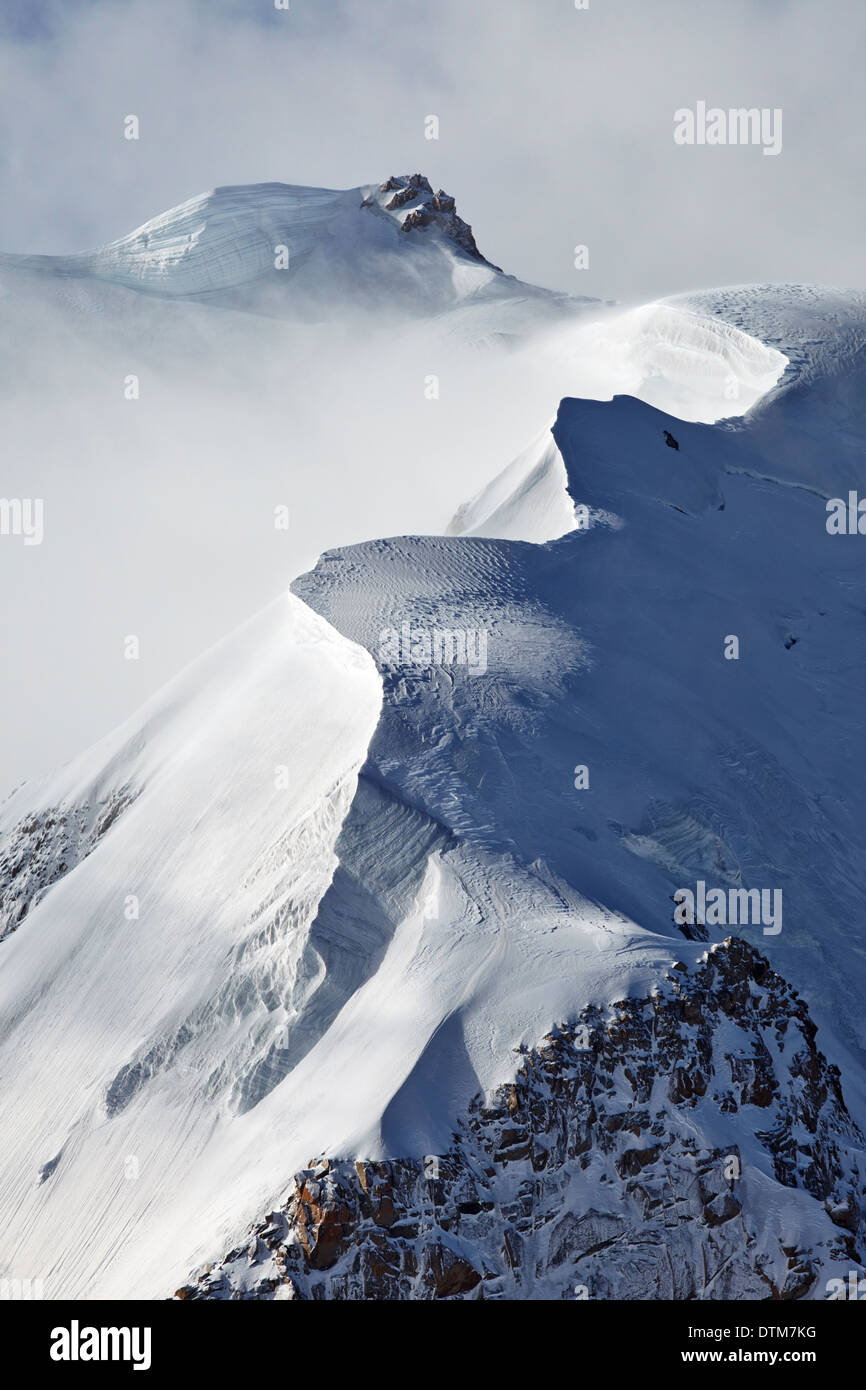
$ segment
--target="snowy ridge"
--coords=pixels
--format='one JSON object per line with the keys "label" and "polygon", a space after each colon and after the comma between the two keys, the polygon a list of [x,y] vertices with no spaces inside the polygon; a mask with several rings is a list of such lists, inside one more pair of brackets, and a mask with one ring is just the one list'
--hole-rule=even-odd
{"label": "snowy ridge", "polygon": [[[866,814],[859,769],[865,693],[861,566],[854,547],[825,533],[824,502],[862,474],[863,302],[814,292],[734,295],[728,323],[722,299],[612,311],[524,287],[484,261],[447,195],[404,176],[346,193],[278,185],[215,190],[84,258],[2,258],[0,276],[10,297],[74,292],[101,309],[152,295],[322,321],[372,303],[437,317],[429,341],[511,349],[545,378],[558,419],[458,515],[461,534],[404,536],[331,550],[279,600],[191,666],[118,731],[41,784],[19,788],[0,808],[0,1093],[7,1142],[0,1157],[1,1276],[44,1278],[48,1297],[165,1297],[235,1246],[249,1224],[280,1211],[278,1251],[253,1249],[258,1289],[227,1260],[226,1287],[236,1293],[316,1295],[309,1266],[274,1275],[284,1243],[316,1259],[344,1198],[356,1233],[340,1247],[333,1296],[366,1296],[351,1260],[366,1260],[368,1214],[349,1165],[381,1165],[407,1213],[420,1199],[425,1154],[455,1167],[449,1198],[459,1212],[461,1185],[492,1144],[497,1190],[466,1198],[490,1210],[500,1293],[531,1298],[533,1260],[550,1260],[537,1291],[566,1288],[556,1261],[590,1254],[602,1297],[669,1285],[621,1252],[673,1223],[685,1272],[673,1296],[692,1296],[706,1251],[718,1257],[718,1286],[752,1298],[768,1288],[820,1297],[820,1272],[856,1254],[862,1211],[862,953],[856,931],[866,886],[857,832]],[[728,926],[704,924],[710,959],[673,922],[672,893],[698,879],[784,891],[784,930],[770,938],[754,923],[722,952]],[[400,1246],[391,1293],[417,1275],[442,1297],[470,1293],[487,1281],[490,1231],[467,1228],[463,1271],[431,1246],[413,1273]],[[590,1077],[576,1055],[549,1063],[550,1040],[582,1019],[594,1029]],[[597,1075],[616,1099],[581,1153],[571,1142]],[[642,1075],[624,1088],[625,1064],[649,1067],[666,1038],[665,1097]],[[544,1242],[501,1261],[521,1208]],[[737,1149],[748,1199],[730,1192],[719,1161]],[[766,1247],[752,1250],[754,1212],[774,1202]],[[288,275],[267,262],[274,237],[292,242]],[[665,1154],[682,1179],[671,1211],[664,1203]],[[509,1096],[545,1122],[508,1124]],[[722,656],[727,633],[739,634],[740,661]],[[396,441],[399,466],[411,457],[412,432]],[[687,1014],[702,1004],[708,1015],[698,1037]],[[549,1188],[531,1186],[551,1155]],[[617,1008],[629,1026],[611,1042]],[[574,529],[574,505],[593,523]]]}
{"label": "snowy ridge", "polygon": [[[845,436],[857,436],[862,420],[857,390],[866,338],[866,295],[811,286],[748,286],[687,295],[625,311],[607,309],[599,320],[591,310],[567,328],[554,327],[539,346],[561,395],[607,401],[620,394],[634,397],[683,420],[708,424],[747,417],[752,410],[763,410],[780,392],[796,394],[788,409],[797,413],[799,428],[808,433],[817,399],[831,396],[834,415],[841,425],[841,456],[828,455],[829,469],[820,469],[816,450],[802,468],[781,437],[765,445],[764,475],[777,481],[812,487],[831,497],[856,486],[861,475],[856,449],[845,449]],[[575,526],[572,498],[568,496],[565,473],[555,440],[546,431],[455,514],[448,531],[538,542],[556,540]],[[764,425],[769,435],[779,417],[773,417]],[[811,394],[806,401],[798,393],[808,386]]]}
{"label": "snowy ridge", "polygon": [[[866,887],[850,830],[865,812],[852,751],[862,737],[863,663],[839,665],[836,646],[858,557],[829,549],[820,499],[798,488],[765,484],[765,469],[781,435],[787,452],[818,477],[842,461],[826,457],[834,392],[816,406],[805,437],[795,395],[733,429],[681,423],[636,400],[564,402],[555,429],[573,496],[616,511],[618,524],[567,536],[543,548],[481,539],[380,541],[324,557],[296,591],[374,655],[378,652],[386,699],[364,776],[450,833],[423,918],[433,919],[400,972],[414,982],[421,962],[437,951],[443,964],[425,987],[435,995],[470,925],[474,935],[499,930],[499,946],[455,995],[416,1068],[386,1112],[381,1131],[315,1146],[284,1203],[263,1204],[250,1238],[213,1271],[183,1286],[178,1297],[571,1297],[572,1279],[589,1278],[593,1297],[825,1297],[826,1281],[859,1258],[864,1140],[848,1112],[865,1113],[858,1063],[849,1072],[848,1109],[837,1090],[837,1070],[802,1053],[814,1047],[804,1004],[782,1004],[788,987],[742,942],[734,942],[718,1008],[711,995],[692,1000],[674,1023],[702,1023],[696,1054],[661,1064],[642,1029],[665,970],[651,940],[682,952],[671,916],[675,886],[706,877],[710,882],[782,884],[787,906],[783,932],[762,942],[769,959],[806,992],[820,1020],[825,1049],[845,1062],[852,1048],[862,1057],[859,944],[850,930]],[[628,1001],[591,1052],[611,1046],[612,1113],[588,1137],[585,1117],[573,1116],[557,1021],[603,1016],[625,980],[604,968],[631,961]],[[409,617],[417,631],[488,625],[488,669],[418,668],[381,661],[381,636]],[[530,1088],[539,1060],[559,1100],[490,1098],[505,1058],[492,1043],[504,1016],[517,1046],[530,1046],[546,1014],[553,1036],[524,1072]],[[495,1125],[489,1149],[448,1145],[448,1132],[470,1115]],[[738,626],[750,664],[726,669],[720,639]],[[578,800],[569,785],[571,758],[585,760],[594,780]],[[688,601],[667,555],[690,551]],[[603,918],[574,900],[575,884],[605,907]],[[588,956],[574,930],[582,918],[595,946]],[[455,867],[469,900],[455,915]],[[802,1077],[822,1074],[813,1100],[802,1092]],[[452,1098],[448,1115],[431,1112],[431,1095]],[[557,905],[538,900],[539,877],[556,893]],[[652,930],[620,937],[629,916]],[[602,1155],[612,1146],[620,1193]],[[590,1015],[575,1013],[576,993],[591,1001]],[[659,1101],[693,1112],[681,1123]],[[723,602],[716,575],[724,567],[729,585]],[[834,1094],[837,1113],[817,1113]],[[824,680],[835,671],[831,708]]]}
{"label": "snowy ridge", "polygon": [[[234,1242],[315,1155],[379,1162],[447,1151],[457,1117],[513,1074],[515,1046],[533,1047],[554,1026],[627,997],[645,998],[684,950],[669,901],[676,886],[700,876],[785,889],[785,930],[765,948],[775,966],[807,992],[831,1059],[861,1048],[857,943],[847,929],[866,889],[849,826],[863,810],[851,753],[861,737],[862,664],[838,669],[837,643],[857,556],[832,546],[815,492],[761,482],[781,435],[799,469],[830,480],[841,456],[827,457],[832,391],[802,432],[797,398],[788,394],[738,428],[686,423],[634,399],[565,401],[554,429],[572,498],[616,520],[540,545],[478,537],[403,538],[334,551],[294,587],[305,603],[275,607],[188,671],[136,721],[37,792],[23,787],[3,808],[7,833],[38,808],[93,803],[127,786],[137,795],[78,867],[53,884],[4,944],[2,1087],[19,1120],[0,1180],[11,1270],[33,1261],[54,1294],[165,1295]],[[383,661],[382,631],[399,631],[410,629],[486,632],[485,670]],[[738,629],[750,661],[725,667],[720,640]],[[803,1245],[813,1243],[812,1199],[797,1209]],[[286,763],[294,793],[274,791],[274,765]],[[574,791],[575,763],[591,768],[590,791]],[[689,554],[687,597],[671,556]],[[141,896],[140,921],[123,919],[128,895]],[[827,721],[826,672],[835,671],[833,721]],[[48,1064],[65,1035],[64,1066]],[[856,1084],[847,1103],[863,1114]]]}
{"label": "snowy ridge", "polygon": [[[527,865],[539,859],[593,899],[661,933],[672,933],[671,894],[684,882],[724,869],[745,885],[768,882],[783,887],[791,907],[773,954],[797,983],[808,983],[821,1020],[859,1050],[864,1044],[858,999],[859,955],[846,923],[856,918],[866,883],[850,829],[866,811],[856,770],[863,681],[849,657],[862,639],[855,617],[858,555],[826,534],[823,500],[812,491],[764,482],[772,468],[792,482],[806,472],[823,488],[853,464],[862,443],[849,433],[831,449],[833,400],[820,400],[803,430],[799,397],[787,394],[742,427],[713,427],[674,420],[633,399],[564,402],[556,428],[573,500],[618,522],[577,531],[544,548],[476,538],[376,542],[329,555],[295,589],[343,632],[377,655],[383,629],[487,630],[487,671],[474,677],[461,667],[383,669],[387,704],[370,756],[410,803],[491,850],[518,853]],[[578,762],[605,769],[586,796],[575,796],[569,770]],[[737,632],[749,661],[725,662],[724,637]],[[686,589],[674,557],[688,556]],[[847,400],[850,379],[841,377],[837,390]],[[429,728],[451,733],[430,741]],[[814,921],[825,921],[820,942]]]}
{"label": "snowy ridge", "polygon": [[782,350],[790,363],[777,389],[787,389],[798,383],[819,383],[822,378],[835,376],[851,367],[866,342],[866,292],[816,285],[769,284],[734,286],[675,296],[666,302],[676,308],[686,308],[757,337],[769,348]]}
{"label": "snowy ridge", "polygon": [[[782,380],[789,360],[784,353],[739,328],[694,311],[690,306],[660,303],[625,311],[606,309],[600,320],[591,310],[566,328],[553,328],[538,346],[560,395],[603,401],[627,394],[685,420],[709,423],[743,416]],[[448,532],[541,542],[556,540],[577,525],[562,456],[549,427],[454,516]],[[581,525],[590,520],[583,512]]]}
{"label": "snowy ridge", "polygon": [[603,390],[580,391],[574,393],[604,400],[623,393],[634,396],[680,419],[708,422],[745,413],[777,383],[786,365],[785,350],[765,343],[760,336],[699,311],[694,306],[673,301],[650,304],[622,311],[612,311],[599,320],[582,325],[570,344],[560,339],[563,350],[580,371],[605,383]]}

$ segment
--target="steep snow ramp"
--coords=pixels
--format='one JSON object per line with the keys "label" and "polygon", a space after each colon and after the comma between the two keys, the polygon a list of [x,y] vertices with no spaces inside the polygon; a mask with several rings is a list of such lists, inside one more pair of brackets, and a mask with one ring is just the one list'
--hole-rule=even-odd
{"label": "steep snow ramp", "polygon": [[340,1154],[359,1159],[429,1152],[448,1144],[457,1116],[469,1099],[514,1073],[515,1047],[544,1031],[548,1018],[572,1014],[582,997],[606,1001],[649,988],[654,977],[673,962],[670,946],[552,882],[548,873],[528,874],[506,860],[454,849],[434,854],[411,907],[397,926],[378,970],[350,997],[329,1030],[277,1087],[227,1131],[198,1167],[195,1210],[179,1197],[169,1221],[184,1238],[172,1246],[160,1267],[150,1258],[146,1268],[132,1241],[122,1253],[111,1276],[116,1285],[142,1295],[156,1281],[168,1294],[184,1281],[193,1263],[213,1259],[259,1213],[280,1200],[294,1172],[316,1155]]}
{"label": "steep snow ramp", "polygon": [[576,526],[574,509],[567,492],[567,477],[558,447],[548,426],[541,435],[473,499],[459,508],[448,528],[449,533],[515,539],[543,543],[565,534]]}
{"label": "steep snow ramp", "polygon": [[113,789],[124,788],[130,798],[77,866],[70,861],[0,946],[0,1102],[5,1140],[0,1165],[3,1276],[44,1278],[47,1297],[124,1290],[111,1282],[113,1262],[126,1245],[162,1264],[173,1239],[165,1204],[184,1193],[193,1206],[197,1172],[205,1151],[278,1077],[290,1035],[295,1057],[315,1042],[315,1015],[306,1038],[290,1030],[325,973],[309,930],[338,863],[334,848],[380,708],[380,683],[371,660],[293,598],[285,596],[187,671],[123,729],[40,788],[22,788],[3,808],[4,838],[61,833],[64,814],[103,804]]}

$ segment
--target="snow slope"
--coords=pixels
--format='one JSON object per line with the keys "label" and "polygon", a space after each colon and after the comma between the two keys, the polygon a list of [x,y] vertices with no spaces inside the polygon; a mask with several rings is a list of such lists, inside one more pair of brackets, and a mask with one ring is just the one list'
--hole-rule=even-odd
{"label": "snow slope", "polygon": [[7,1135],[0,1178],[4,1268],[44,1269],[50,1293],[77,1295],[106,1284],[115,1256],[132,1240],[141,1259],[152,1240],[157,1262],[164,1261],[171,1232],[160,1224],[160,1207],[183,1187],[192,1201],[199,1157],[256,1084],[256,1069],[316,981],[316,955],[308,946],[309,923],[336,867],[333,848],[380,705],[380,688],[372,662],[296,600],[284,597],[184,673],[134,720],[56,776],[7,800],[1,811],[5,843],[14,825],[27,843],[64,806],[96,808],[121,789],[130,802],[82,862],[61,877],[2,944],[0,1082]]}
{"label": "snow slope", "polygon": [[567,478],[561,455],[548,426],[541,435],[472,499],[459,507],[448,527],[448,533],[496,537],[543,543],[560,537],[575,528],[575,511],[567,490]]}
{"label": "snow slope", "polygon": [[[349,636],[375,654],[381,630],[402,626],[487,631],[487,673],[473,677],[444,667],[394,673],[373,752],[381,778],[395,781],[399,795],[488,849],[542,860],[589,897],[658,932],[671,934],[673,890],[716,873],[724,883],[783,888],[787,905],[783,932],[766,947],[826,1023],[862,1058],[862,943],[852,928],[866,889],[856,829],[866,815],[857,751],[863,740],[862,563],[855,539],[827,535],[825,501],[862,458],[863,430],[835,434],[833,401],[854,395],[851,369],[825,383],[803,426],[804,399],[793,391],[741,423],[713,427],[677,421],[632,398],[564,402],[555,430],[574,501],[586,505],[594,524],[545,547],[464,539],[413,539],[376,543],[324,557],[314,574],[297,582],[295,590]],[[590,790],[576,794],[571,774],[577,763],[590,767]],[[728,634],[740,639],[740,661],[723,658]]]}
{"label": "snow slope", "polygon": [[[280,599],[185,671],[120,729],[50,779],[20,788],[0,806],[0,1114],[6,1139],[0,1159],[0,1277],[43,1278],[48,1297],[168,1296],[199,1262],[218,1258],[315,1157],[388,1161],[442,1152],[473,1101],[514,1078],[516,1053],[588,1009],[650,999],[678,960],[699,972],[704,944],[684,940],[673,921],[672,893],[698,880],[784,891],[782,933],[743,932],[808,1003],[854,1119],[864,1120],[863,946],[857,925],[866,884],[860,851],[864,685],[862,567],[856,540],[826,535],[824,502],[861,478],[863,450],[863,301],[815,291],[740,292],[627,312],[573,305],[509,280],[483,259],[451,207],[414,177],[344,194],[292,189],[216,190],[85,259],[7,259],[0,268],[9,296],[45,295],[75,281],[86,305],[130,304],[130,294],[169,297],[181,324],[201,324],[198,309],[293,316],[380,298],[387,283],[419,316],[410,328],[446,355],[449,341],[492,356],[494,381],[514,347],[532,399],[541,385],[563,401],[555,423],[459,515],[460,534],[383,538],[330,551]],[[702,1144],[741,1143],[754,1188],[797,1244],[827,1239],[827,1213],[812,1197],[791,1198],[753,1131],[704,1106],[698,1114]],[[435,632],[473,642],[477,662],[433,661],[426,640]],[[298,251],[286,282],[273,283],[264,248],[279,233]],[[413,436],[375,435],[396,470],[418,461]],[[578,1207],[599,1199],[599,1174],[579,1183]],[[708,1047],[740,1047],[723,1017]],[[492,394],[479,401],[475,437],[483,441]],[[739,661],[723,659],[728,634],[740,636]],[[573,504],[585,506],[591,524],[573,530]]]}
{"label": "snow slope", "polygon": [[[83,860],[36,901],[2,947],[0,1090],[13,1121],[0,1168],[4,1268],[41,1270],[49,1296],[147,1296],[182,1280],[199,1248],[212,1248],[315,1148],[371,1152],[442,1140],[456,1099],[470,1096],[478,1077],[449,1058],[447,1022],[464,1004],[473,1014],[474,1051],[486,1053],[491,1084],[519,1032],[534,1037],[551,1009],[568,1012],[587,990],[618,994],[649,983],[648,961],[670,962],[670,948],[557,884],[546,870],[510,881],[508,862],[461,857],[441,825],[398,804],[365,779],[352,800],[356,771],[379,713],[380,687],[370,659],[294,599],[281,600],[185,673],[135,721],[40,788],[25,787],[2,808],[5,836],[30,835],[66,805],[95,806],[122,790],[130,800]],[[432,1100],[424,1077],[439,1035],[454,1082]],[[616,951],[599,954],[597,932],[616,942]],[[288,786],[274,785],[286,761]]]}
{"label": "snow slope", "polygon": [[[2,811],[12,844],[70,804],[98,808],[115,792],[130,798],[79,864],[51,886],[4,943],[2,1093],[16,1120],[2,1167],[5,1270],[46,1278],[51,1293],[118,1297],[171,1291],[196,1263],[218,1255],[314,1154],[371,1158],[439,1152],[468,1101],[509,1078],[514,1051],[590,1005],[644,994],[690,947],[672,923],[672,892],[696,878],[784,890],[784,930],[776,938],[743,929],[806,997],[821,1023],[824,1049],[842,1064],[849,1106],[860,1107],[862,945],[852,930],[865,887],[855,828],[866,810],[856,771],[864,698],[856,544],[826,535],[822,496],[793,483],[808,468],[823,487],[860,439],[833,435],[833,399],[852,390],[851,369],[823,385],[804,432],[800,397],[789,392],[739,425],[687,424],[632,398],[564,402],[555,428],[572,498],[587,504],[596,523],[547,545],[466,537],[381,540],[331,553],[282,601],[194,667],[128,727],[38,792],[24,787]],[[384,660],[382,632],[410,629],[486,633],[486,669]],[[741,636],[740,662],[722,659],[728,632]],[[291,791],[274,787],[274,767],[286,762]],[[575,765],[588,765],[590,789],[574,789]],[[141,899],[138,921],[123,918],[130,893]]]}

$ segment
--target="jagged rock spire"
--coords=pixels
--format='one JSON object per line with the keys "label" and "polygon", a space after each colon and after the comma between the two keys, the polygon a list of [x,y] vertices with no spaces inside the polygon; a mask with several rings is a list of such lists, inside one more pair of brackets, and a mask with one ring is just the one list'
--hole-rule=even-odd
{"label": "jagged rock spire", "polygon": [[424,174],[416,173],[410,175],[392,176],[374,193],[364,199],[362,206],[368,207],[377,205],[398,219],[403,232],[409,234],[418,229],[436,227],[467,254],[476,259],[490,265],[478,248],[470,225],[457,214],[455,198],[440,188],[436,192]]}

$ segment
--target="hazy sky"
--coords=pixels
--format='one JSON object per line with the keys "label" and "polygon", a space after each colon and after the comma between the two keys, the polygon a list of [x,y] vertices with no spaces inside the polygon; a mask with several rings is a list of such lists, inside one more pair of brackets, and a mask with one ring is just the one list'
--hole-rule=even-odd
{"label": "hazy sky", "polygon": [[[73,251],[119,236],[155,214],[214,185],[272,180],[345,188],[418,169],[453,193],[488,257],[521,278],[583,293],[630,300],[711,284],[764,280],[816,281],[861,287],[864,208],[862,75],[866,64],[866,9],[861,0],[727,0],[590,0],[586,11],[565,0],[293,0],[288,12],[265,0],[4,0],[0,22],[0,247],[7,250]],[[783,148],[779,157],[765,157],[759,147],[680,147],[673,141],[673,112],[700,101],[723,107],[751,106],[783,109]],[[123,118],[133,112],[142,122],[139,142],[123,139]],[[439,140],[425,140],[423,119],[434,113],[440,120]],[[589,246],[590,270],[574,269],[573,247]]]}

